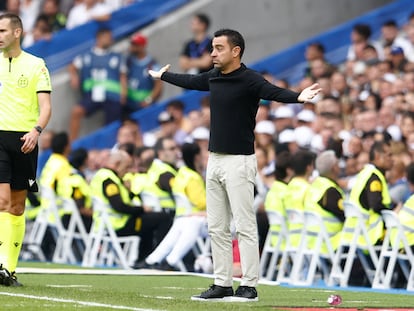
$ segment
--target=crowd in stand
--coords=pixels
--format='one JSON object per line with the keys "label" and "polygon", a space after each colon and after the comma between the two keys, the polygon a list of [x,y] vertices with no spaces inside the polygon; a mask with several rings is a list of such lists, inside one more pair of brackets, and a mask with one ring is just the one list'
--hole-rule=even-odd
{"label": "crowd in stand", "polygon": [[[380,38],[373,41],[371,37],[372,30],[367,24],[356,24],[350,34],[351,41],[345,62],[339,65],[330,64],[325,58],[323,45],[318,42],[310,43],[305,54],[308,65],[300,82],[293,87],[264,71],[266,78],[279,86],[300,90],[317,82],[324,89],[317,98],[304,104],[286,104],[260,101],[256,121],[256,153],[258,168],[255,205],[259,227],[259,235],[262,248],[269,226],[266,211],[276,210],[285,215],[291,210],[313,210],[331,219],[334,223],[329,232],[334,240],[345,222],[342,202],[347,199],[358,205],[367,216],[372,244],[380,244],[385,229],[381,220],[381,209],[403,210],[401,220],[407,227],[414,228],[414,207],[405,204],[412,194],[414,182],[413,172],[414,150],[414,13],[401,28],[392,19],[382,25]],[[174,99],[158,117],[159,128],[152,132],[142,134],[138,124],[127,117],[130,113],[146,107],[158,99],[162,90],[162,81],[157,86],[146,77],[134,75],[132,68],[146,68],[159,66],[144,50],[148,39],[140,34],[132,35],[130,57],[114,61],[118,54],[106,51],[112,44],[110,31],[103,30],[97,34],[97,44],[91,52],[76,59],[70,69],[72,86],[83,92],[82,102],[74,108],[69,134],[42,133],[43,155],[50,156],[40,174],[40,184],[58,191],[60,182],[74,191],[57,194],[72,196],[82,211],[82,215],[91,222],[91,196],[98,196],[110,204],[114,212],[125,216],[121,222],[113,223],[119,234],[138,234],[143,240],[135,268],[154,267],[174,270],[190,249],[194,240],[189,241],[188,232],[178,230],[175,224],[180,216],[195,217],[201,221],[194,228],[196,236],[204,234],[205,214],[204,186],[202,182],[208,157],[209,119],[209,98],[203,98],[200,109],[184,114],[184,104]],[[80,20],[80,14],[73,12],[98,1],[91,0],[77,1],[69,11],[61,11],[56,0],[33,1],[20,1],[20,9],[9,0],[7,10],[17,10],[24,19],[26,7],[37,5],[38,19],[25,19],[28,44],[37,40],[45,28],[49,34],[65,27],[71,28],[90,19],[106,19],[114,8],[100,2],[99,14]],[[69,151],[70,141],[78,136],[80,119],[96,110],[96,103],[106,102],[107,98],[122,104],[116,114],[111,110],[106,111],[108,116],[124,120],[118,131],[117,144],[110,150]],[[186,44],[180,59],[181,70],[188,72],[201,72],[212,67],[209,52],[212,39],[208,36],[209,18],[203,14],[194,15],[191,26],[194,38]],[[112,63],[101,58],[105,55],[114,62],[111,76],[89,77],[82,71],[87,65],[85,55],[100,58],[107,65]],[[116,97],[110,98],[100,83],[88,88],[84,81],[92,78],[112,82],[119,86]],[[175,194],[185,194],[193,209],[182,213],[181,206],[175,206]],[[154,206],[148,206],[143,198],[148,192],[157,197],[162,210],[154,210]],[[75,173],[85,179],[83,190],[69,179]],[[177,245],[184,245],[179,251],[169,242],[160,243],[165,236],[171,239],[170,227]],[[406,232],[409,243],[414,246],[414,233]],[[147,79],[147,88],[139,89],[143,79]],[[98,40],[103,33],[109,37]],[[42,182],[49,173],[48,183]],[[74,13],[78,19],[72,20]]]}

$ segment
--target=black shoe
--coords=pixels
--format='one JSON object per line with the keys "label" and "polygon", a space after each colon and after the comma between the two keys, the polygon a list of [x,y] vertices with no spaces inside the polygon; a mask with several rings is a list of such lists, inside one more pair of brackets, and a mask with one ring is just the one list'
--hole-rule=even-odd
{"label": "black shoe", "polygon": [[142,261],[138,261],[130,268],[135,269],[155,269],[155,265],[153,264],[149,264],[145,262],[147,261],[143,260],[140,260]]}
{"label": "black shoe", "polygon": [[191,298],[192,300],[205,301],[221,301],[232,297],[234,293],[232,287],[225,287],[216,285],[212,284],[209,289],[203,292],[199,295],[193,296]]}
{"label": "black shoe", "polygon": [[156,265],[156,268],[164,271],[174,271],[176,272],[181,271],[176,267],[171,265],[165,260],[163,260],[160,264]]}
{"label": "black shoe", "polygon": [[9,271],[1,266],[0,267],[0,284],[6,286],[14,287],[18,287],[23,286],[17,279],[15,272],[10,273]]}
{"label": "black shoe", "polygon": [[231,299],[234,301],[238,301],[242,302],[247,301],[245,302],[254,301],[258,301],[258,296],[257,291],[255,287],[241,286],[239,286],[236,291],[234,297]]}

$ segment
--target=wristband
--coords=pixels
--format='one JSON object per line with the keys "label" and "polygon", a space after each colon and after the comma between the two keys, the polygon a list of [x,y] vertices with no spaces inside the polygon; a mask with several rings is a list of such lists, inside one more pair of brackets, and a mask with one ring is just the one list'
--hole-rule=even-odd
{"label": "wristband", "polygon": [[40,134],[42,132],[43,128],[40,126],[38,125],[33,128],[36,129],[36,131]]}

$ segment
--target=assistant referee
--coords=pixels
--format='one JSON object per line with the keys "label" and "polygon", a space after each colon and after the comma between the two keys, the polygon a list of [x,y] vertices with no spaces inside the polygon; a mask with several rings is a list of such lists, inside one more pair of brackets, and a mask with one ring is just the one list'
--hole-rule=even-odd
{"label": "assistant referee", "polygon": [[15,271],[25,231],[25,220],[24,211],[27,192],[37,192],[36,175],[38,151],[37,143],[40,134],[49,121],[51,113],[51,83],[49,73],[43,60],[22,50],[20,44],[23,31],[22,21],[17,15],[9,13],[0,15],[0,156],[0,284],[7,286],[21,286],[16,277]]}

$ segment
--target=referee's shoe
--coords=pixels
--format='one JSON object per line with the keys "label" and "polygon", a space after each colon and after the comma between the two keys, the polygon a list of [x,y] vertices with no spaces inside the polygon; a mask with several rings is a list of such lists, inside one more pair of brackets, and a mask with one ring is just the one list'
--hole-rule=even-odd
{"label": "referee's shoe", "polygon": [[16,275],[15,277],[15,272],[10,273],[8,270],[1,265],[0,266],[0,285],[8,286],[13,287],[19,287],[23,285],[18,281]]}

